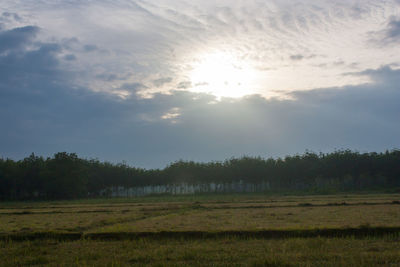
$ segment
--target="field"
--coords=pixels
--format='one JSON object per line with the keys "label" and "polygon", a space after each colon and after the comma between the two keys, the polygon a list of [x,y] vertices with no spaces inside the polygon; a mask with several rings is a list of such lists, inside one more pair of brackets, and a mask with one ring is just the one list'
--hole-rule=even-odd
{"label": "field", "polygon": [[84,266],[157,265],[192,265],[311,266],[374,266],[379,265],[400,266],[400,194],[379,194],[304,196],[277,196],[257,194],[237,195],[163,196],[126,199],[103,199],[56,202],[28,202],[0,203],[0,264],[4,266],[27,265]]}

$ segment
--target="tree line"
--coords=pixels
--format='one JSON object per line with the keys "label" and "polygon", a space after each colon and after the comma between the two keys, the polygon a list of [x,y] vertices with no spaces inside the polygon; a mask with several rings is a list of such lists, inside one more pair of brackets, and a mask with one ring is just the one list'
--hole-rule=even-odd
{"label": "tree line", "polygon": [[316,191],[320,190],[341,191],[371,190],[392,189],[400,186],[400,150],[393,150],[380,153],[363,153],[347,150],[343,150],[325,154],[309,152],[299,155],[287,156],[283,158],[273,158],[249,157],[233,158],[220,162],[201,163],[190,161],[177,161],[162,169],[147,169],[132,167],[124,163],[115,164],[108,162],[101,162],[96,159],[81,159],[74,153],[60,152],[51,157],[46,158],[32,154],[22,160],[0,159],[0,200],[59,199],[67,199],[109,196],[112,188],[138,188],[146,186],[188,185],[227,184],[240,182],[256,186],[262,184],[267,184],[270,191]]}

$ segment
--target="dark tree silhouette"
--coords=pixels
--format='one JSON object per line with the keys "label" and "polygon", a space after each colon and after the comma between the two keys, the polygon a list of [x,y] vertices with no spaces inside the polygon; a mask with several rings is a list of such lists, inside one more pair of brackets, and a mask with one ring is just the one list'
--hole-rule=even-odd
{"label": "dark tree silhouette", "polygon": [[[119,196],[127,196],[155,192],[173,193],[180,192],[235,192],[292,191],[319,192],[326,191],[330,192],[364,190],[394,190],[400,186],[400,150],[387,151],[383,153],[360,153],[347,150],[341,150],[326,154],[316,154],[308,151],[302,155],[295,155],[277,159],[269,158],[252,157],[232,158],[223,162],[198,163],[191,161],[177,161],[162,169],[154,169],[148,170],[131,167],[124,163],[114,164],[93,159],[88,160],[79,158],[75,153],[60,152],[49,158],[45,159],[32,153],[29,157],[19,161],[0,158],[0,200],[53,199],[65,199],[110,196],[117,190]],[[183,186],[193,190],[182,190]]]}

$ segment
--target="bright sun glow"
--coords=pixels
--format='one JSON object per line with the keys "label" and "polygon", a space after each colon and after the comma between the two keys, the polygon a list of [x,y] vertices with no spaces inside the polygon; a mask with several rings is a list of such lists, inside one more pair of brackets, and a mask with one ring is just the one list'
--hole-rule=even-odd
{"label": "bright sun glow", "polygon": [[193,88],[192,90],[196,92],[203,92],[212,94],[218,97],[239,97],[254,93],[253,90],[256,80],[256,71],[250,65],[243,61],[236,58],[228,53],[216,53],[212,54],[207,54],[194,64],[193,69],[189,75]]}

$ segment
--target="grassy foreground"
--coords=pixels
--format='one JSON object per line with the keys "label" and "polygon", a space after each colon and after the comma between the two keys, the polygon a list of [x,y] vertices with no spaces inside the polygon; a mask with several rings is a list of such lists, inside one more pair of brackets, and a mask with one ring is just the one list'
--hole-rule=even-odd
{"label": "grassy foreground", "polygon": [[262,266],[400,266],[400,196],[396,194],[376,194],[372,195],[292,196],[240,195],[210,196],[167,196],[127,199],[50,202],[34,202],[0,203],[0,266],[44,265],[65,266],[185,265],[227,266],[236,265]]}
{"label": "grassy foreground", "polygon": [[317,238],[301,239],[296,238],[277,240],[224,238],[213,240],[165,240],[143,239],[131,241],[97,241],[83,240],[68,242],[56,242],[52,240],[39,241],[9,242],[0,242],[0,261],[3,266],[42,265],[65,266],[113,266],[136,265],[156,265],[160,266],[169,265],[204,266],[233,266],[237,265],[256,266],[375,266],[379,265],[396,266],[400,265],[400,242],[396,239],[385,238],[381,239],[354,239],[350,238],[338,239]]}

